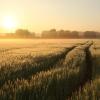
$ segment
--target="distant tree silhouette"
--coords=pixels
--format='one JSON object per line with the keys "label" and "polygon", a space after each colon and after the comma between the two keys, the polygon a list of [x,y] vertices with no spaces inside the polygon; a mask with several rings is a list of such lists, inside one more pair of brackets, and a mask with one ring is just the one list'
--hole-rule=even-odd
{"label": "distant tree silhouette", "polygon": [[50,39],[51,38],[54,38],[55,37],[56,39],[57,35],[56,29],[51,29],[48,34],[49,34]]}
{"label": "distant tree silhouette", "polygon": [[100,38],[100,32],[96,32],[96,37],[94,38]]}
{"label": "distant tree silhouette", "polygon": [[71,31],[67,30],[65,32],[66,36],[65,37],[67,38],[71,38]]}
{"label": "distant tree silhouette", "polygon": [[34,32],[32,33],[27,30],[22,29],[18,29],[17,31],[16,29],[15,35],[16,37],[27,38],[31,38],[35,37],[35,33]]}
{"label": "distant tree silhouette", "polygon": [[45,38],[56,38],[57,36],[57,34],[56,29],[52,29],[48,31],[43,31],[42,33],[42,37]]}
{"label": "distant tree silhouette", "polygon": [[74,38],[79,38],[79,32],[77,31],[72,31],[71,33],[71,37]]}
{"label": "distant tree silhouette", "polygon": [[49,34],[49,31],[44,31],[41,33],[41,37],[44,38],[48,38],[49,36],[48,32]]}
{"label": "distant tree silhouette", "polygon": [[84,37],[87,38],[96,38],[97,32],[93,31],[87,31],[85,32],[84,33]]}
{"label": "distant tree silhouette", "polygon": [[28,30],[18,29],[17,31],[16,29],[16,33],[15,31],[16,36],[22,37],[26,37],[30,35],[30,32]]}
{"label": "distant tree silhouette", "polygon": [[56,31],[56,29],[52,29],[48,31],[43,31],[42,33],[42,37],[45,38],[78,38],[79,36],[79,32],[77,31],[71,31],[73,32],[69,31],[66,31],[62,30]]}
{"label": "distant tree silhouette", "polygon": [[66,38],[66,34],[64,30],[61,30],[57,32],[58,36],[58,38]]}
{"label": "distant tree silhouette", "polygon": [[1,32],[0,37],[1,38],[67,38],[65,39],[70,38],[68,39],[73,38],[100,38],[100,32],[92,31],[87,31],[83,32],[75,31],[64,30],[62,29],[58,31],[55,29],[48,30],[44,31],[41,33],[41,37],[37,35],[37,37],[35,33],[36,32],[31,32],[28,30],[22,29],[18,29],[14,32],[16,33],[8,33],[10,34],[6,33],[4,34],[3,32],[3,36]]}

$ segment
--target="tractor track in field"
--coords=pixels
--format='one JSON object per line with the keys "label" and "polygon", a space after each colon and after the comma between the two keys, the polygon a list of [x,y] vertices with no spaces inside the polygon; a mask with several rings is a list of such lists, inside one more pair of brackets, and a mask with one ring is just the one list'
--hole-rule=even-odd
{"label": "tractor track in field", "polygon": [[[12,67],[11,70],[13,70],[9,73],[2,75],[0,72],[0,78],[1,76],[5,77],[5,78],[3,81],[1,77],[0,79],[1,83],[0,81],[0,86],[1,88],[3,84],[9,80],[14,81],[18,78],[19,79],[30,79],[31,76],[35,74],[40,72],[41,71],[46,71],[51,69],[52,68],[56,68],[57,65],[63,66],[63,63],[65,59],[67,54],[72,51],[72,50],[80,45],[84,45],[86,43],[81,43],[83,44],[77,44],[69,48],[65,48],[65,52],[64,50],[59,56],[54,55],[56,56],[50,57],[50,54],[48,59],[48,56],[42,57],[41,56],[36,58],[35,60],[37,60],[35,62],[39,65],[35,66],[39,68],[35,68],[37,69],[35,71],[34,65],[32,65],[28,64],[30,65],[24,64],[20,66],[23,66],[21,70],[20,69],[15,71],[15,69],[14,71]],[[47,66],[45,68],[41,67],[43,66]],[[47,60],[48,64],[45,63]],[[8,52],[10,50],[9,48]],[[15,48],[18,49],[20,48]],[[39,64],[40,63],[42,64]],[[29,67],[26,67],[27,66]],[[31,67],[32,66],[34,67]]]}
{"label": "tractor track in field", "polygon": [[[24,67],[20,70],[17,70],[17,71],[10,74],[10,76],[6,77],[6,79],[2,85],[5,83],[7,84],[8,80],[12,81],[12,82],[16,81],[17,77],[20,81],[20,79],[25,79],[30,81],[30,77],[35,74],[36,74],[36,71],[34,74],[34,70],[37,71],[37,74],[39,73],[42,74],[39,72],[43,71],[45,72],[54,68],[58,65],[58,67],[64,66],[68,67],[67,66],[71,69],[72,68],[73,70],[75,66],[77,68],[78,65],[79,69],[82,65],[83,70],[84,68],[83,73],[81,69],[81,75],[79,70],[79,72],[78,72],[77,76],[80,75],[80,77],[78,77],[75,79],[83,77],[82,78],[80,82],[78,79],[79,83],[78,81],[77,85],[74,85],[74,81],[72,81],[72,83],[70,83],[71,81],[70,80],[68,84],[71,84],[71,85],[67,85],[71,87],[72,86],[72,89],[70,88],[71,93],[70,91],[68,95],[68,100],[69,100],[69,99],[72,95],[73,93],[77,91],[84,86],[86,82],[91,80],[92,74],[92,60],[91,51],[90,53],[89,49],[92,44],[93,43],[90,43],[86,42],[86,43],[74,46],[73,46],[70,48],[64,48],[66,49],[62,52],[58,53],[58,55],[56,54],[43,57],[40,57],[40,59],[36,59],[37,63],[36,69],[31,65],[25,68]],[[64,88],[61,89],[65,88],[66,85],[66,83],[64,87],[64,85],[60,85]],[[65,100],[65,94],[64,95],[63,100]],[[55,100],[62,100],[59,98],[57,99]],[[48,87],[48,92],[50,92],[49,88]],[[63,90],[59,92],[63,92],[65,93],[64,91]],[[72,64],[68,66],[71,62]],[[71,56],[69,55],[73,55],[73,57]],[[84,62],[85,64],[81,63]],[[29,67],[31,66],[32,68]],[[79,56],[79,60],[78,58]]]}
{"label": "tractor track in field", "polygon": [[67,98],[66,100],[70,100],[72,95],[73,95],[73,93],[80,91],[78,90],[82,90],[82,89],[85,85],[87,82],[91,82],[92,78],[92,74],[93,62],[92,54],[91,53],[90,48],[93,44],[92,42],[85,50],[86,55],[85,60],[86,58],[85,63],[86,61],[86,66],[84,66],[84,70],[85,69],[82,74],[83,74],[83,78],[79,85],[75,88]]}

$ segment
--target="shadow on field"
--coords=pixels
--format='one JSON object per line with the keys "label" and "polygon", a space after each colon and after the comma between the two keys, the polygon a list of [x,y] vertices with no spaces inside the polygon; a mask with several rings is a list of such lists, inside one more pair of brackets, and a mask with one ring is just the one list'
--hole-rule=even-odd
{"label": "shadow on field", "polygon": [[89,47],[86,51],[86,72],[85,76],[86,80],[85,81],[93,80],[92,79],[92,72],[93,64],[93,60],[92,55],[89,49]]}
{"label": "shadow on field", "polygon": [[91,51],[90,52],[89,47],[85,50],[86,54],[86,59],[85,57],[86,61],[85,59],[86,65],[86,67],[85,65],[83,70],[82,71],[84,72],[81,72],[81,75],[83,75],[83,78],[79,86],[78,86],[76,91],[81,88],[82,89],[87,82],[91,82],[92,78],[93,68],[93,59]]}
{"label": "shadow on field", "polygon": [[99,77],[100,75],[100,55],[96,55],[93,62],[94,62],[93,67],[93,68],[94,74],[93,72],[94,76],[95,77]]}
{"label": "shadow on field", "polygon": [[86,56],[85,59],[85,63],[84,68],[83,66],[81,70],[80,68],[80,76],[79,76],[81,79],[80,83],[76,86],[74,90],[71,94],[72,95],[68,95],[70,96],[66,99],[70,100],[70,99],[73,94],[74,93],[78,91],[84,87],[84,86],[87,82],[91,82],[92,78],[93,68],[93,59],[92,54],[90,50],[90,45],[89,47],[85,49]]}

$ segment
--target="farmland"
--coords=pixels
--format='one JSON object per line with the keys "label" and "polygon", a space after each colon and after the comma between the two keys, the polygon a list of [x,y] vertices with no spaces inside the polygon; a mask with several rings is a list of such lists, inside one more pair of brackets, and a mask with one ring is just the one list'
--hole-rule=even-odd
{"label": "farmland", "polygon": [[69,100],[67,99],[74,100],[99,100],[100,96],[100,44],[100,40],[95,40],[67,39],[39,39],[33,40],[29,39],[23,40],[25,39],[1,39],[0,42],[0,100]]}
{"label": "farmland", "polygon": [[73,93],[73,95],[71,99],[74,100],[84,100],[82,99],[87,100],[99,100],[100,98],[100,45],[99,40],[95,40],[95,42],[93,48],[91,50],[93,58],[93,64],[92,75],[92,79],[89,83],[88,81],[83,88],[80,88],[78,92]]}

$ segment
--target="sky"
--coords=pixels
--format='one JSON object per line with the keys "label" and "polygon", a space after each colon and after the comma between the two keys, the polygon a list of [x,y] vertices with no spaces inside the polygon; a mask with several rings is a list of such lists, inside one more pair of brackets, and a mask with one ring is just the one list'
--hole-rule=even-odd
{"label": "sky", "polygon": [[12,16],[16,22],[17,24],[15,28],[10,29],[10,31],[14,31],[19,28],[26,29],[30,30],[31,32],[35,32],[39,33],[44,30],[48,30],[54,28],[58,30],[62,29],[67,30],[73,30],[84,31],[89,30],[100,31],[100,0],[0,0],[0,32],[7,32],[7,28],[2,25],[2,20],[3,20],[5,16]]}

